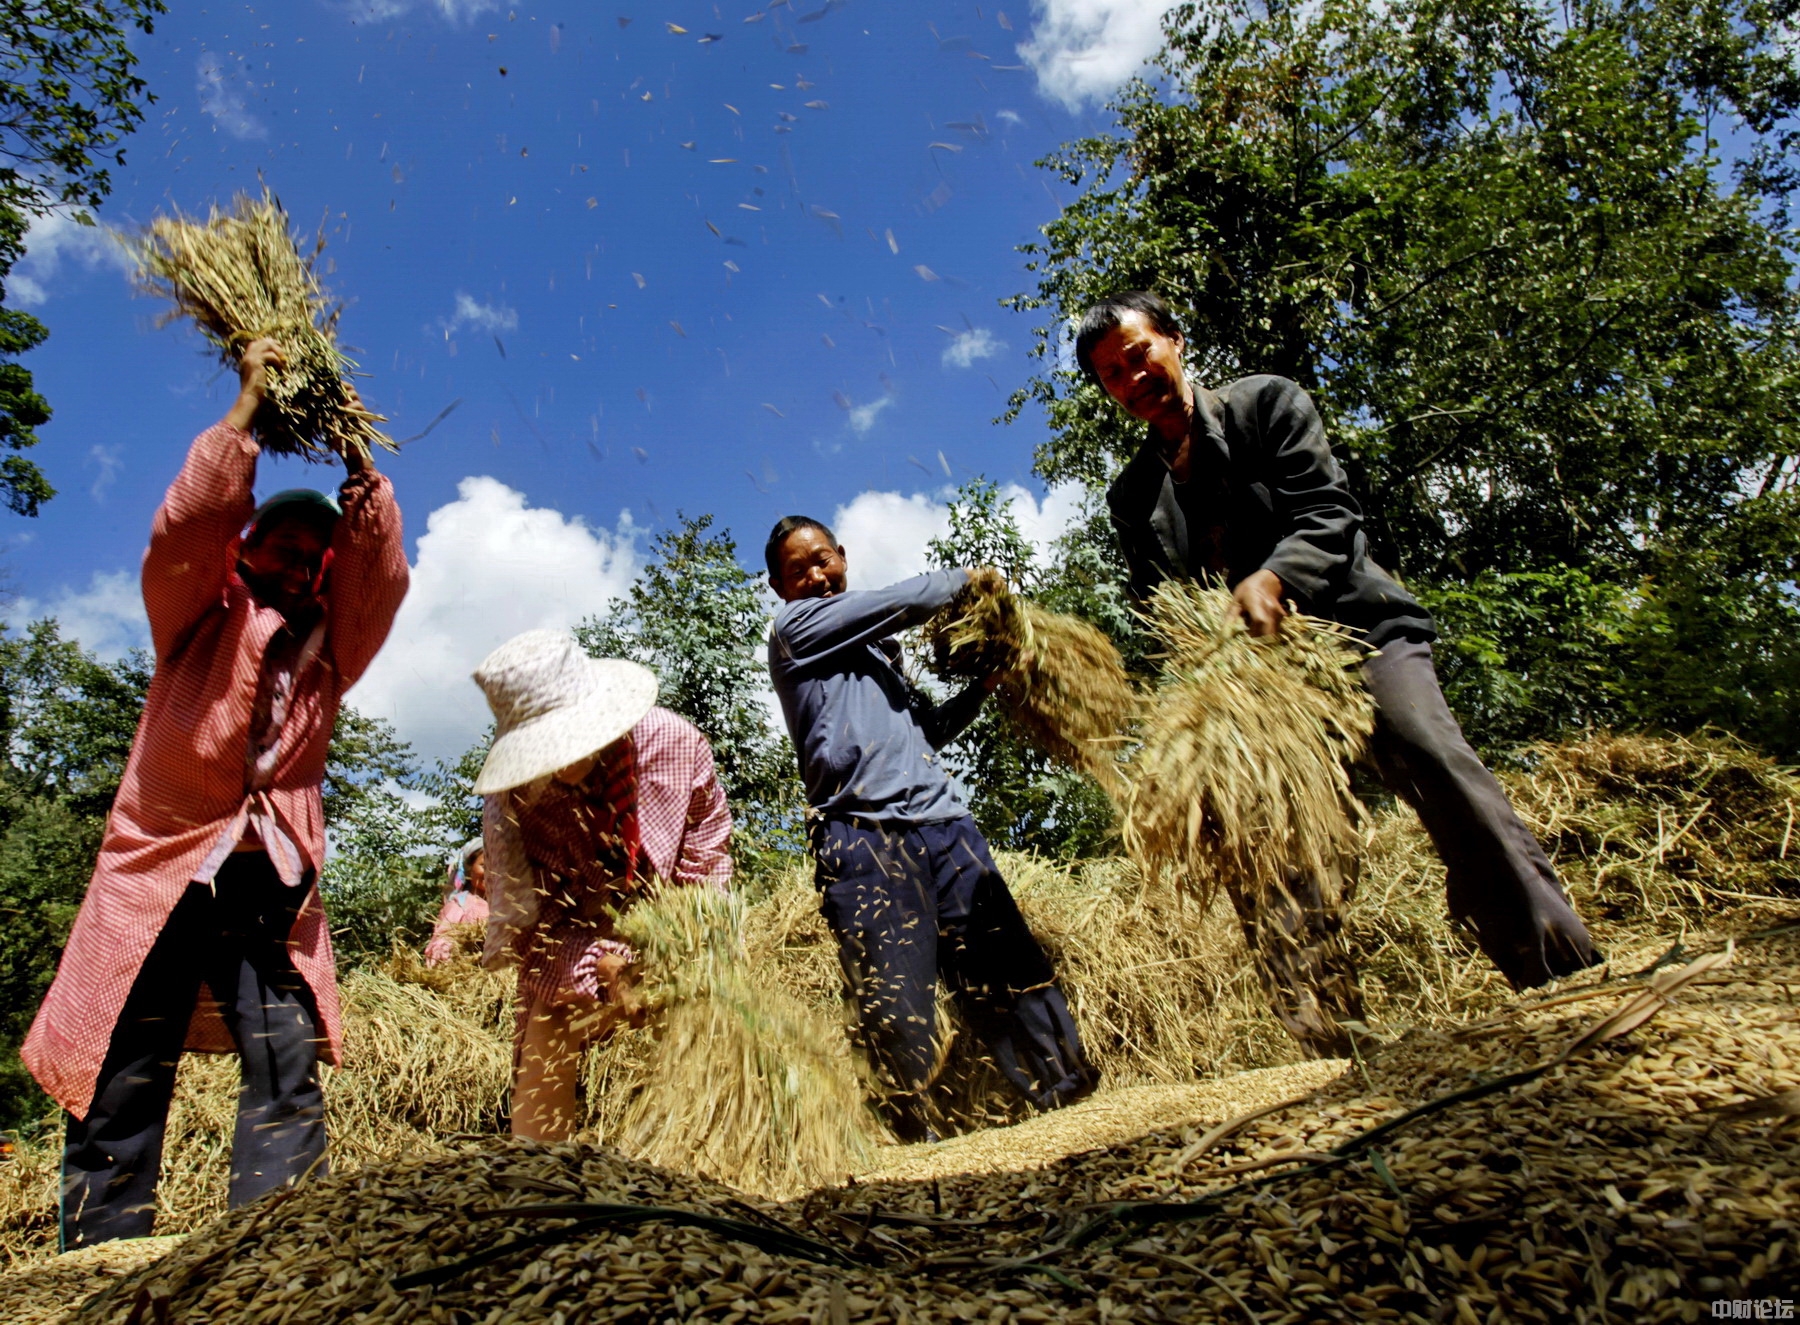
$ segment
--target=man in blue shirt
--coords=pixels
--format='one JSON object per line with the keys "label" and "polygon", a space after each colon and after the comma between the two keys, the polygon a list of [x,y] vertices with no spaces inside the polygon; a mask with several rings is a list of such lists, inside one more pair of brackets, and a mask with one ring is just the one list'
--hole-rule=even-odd
{"label": "man in blue shirt", "polygon": [[935,571],[877,591],[847,591],[845,554],[828,527],[804,516],[778,521],[764,550],[772,588],[783,601],[769,638],[769,667],[798,758],[810,812],[822,913],[838,942],[840,961],[865,1043],[894,1090],[887,1102],[890,1120],[903,1140],[930,1133],[926,1096],[940,1059],[935,1022],[935,991],[941,974],[1002,1073],[1039,1109],[1057,1108],[1089,1093],[1097,1082],[1048,959],[1031,934],[969,813],[956,799],[937,752],[972,722],[986,693],[981,682],[935,707],[900,674],[896,632],[920,624],[953,599],[969,580],[965,569]]}

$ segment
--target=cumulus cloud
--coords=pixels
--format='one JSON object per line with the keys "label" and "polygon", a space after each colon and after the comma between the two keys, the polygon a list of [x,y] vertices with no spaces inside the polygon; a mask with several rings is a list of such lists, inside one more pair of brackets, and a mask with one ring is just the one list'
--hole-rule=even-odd
{"label": "cumulus cloud", "polygon": [[492,333],[517,330],[518,316],[515,309],[498,303],[484,304],[461,290],[455,295],[454,313],[439,322],[447,338],[465,326]]}
{"label": "cumulus cloud", "polygon": [[63,637],[74,640],[106,661],[116,660],[131,649],[150,647],[148,622],[142,603],[139,575],[134,569],[94,573],[86,589],[65,588],[48,599],[19,598],[5,611],[5,619],[16,626],[53,616],[59,623]]}
{"label": "cumulus cloud", "polygon": [[6,292],[16,303],[31,306],[43,304],[49,297],[50,286],[65,262],[91,270],[104,267],[124,272],[130,268],[129,258],[113,232],[98,225],[83,225],[63,213],[55,213],[33,219],[24,240],[26,253],[6,279]]}
{"label": "cumulus cloud", "polygon": [[487,705],[469,675],[488,652],[512,636],[532,628],[566,629],[626,592],[636,573],[639,557],[630,518],[623,514],[615,530],[597,529],[551,508],[530,508],[523,495],[490,477],[463,478],[456,500],[431,512],[419,540],[411,587],[385,647],[348,700],[360,711],[389,720],[422,757],[454,759],[478,737],[490,720]]}
{"label": "cumulus cloud", "polygon": [[209,52],[202,52],[197,63],[197,89],[202,110],[215,121],[216,125],[232,136],[241,139],[260,139],[267,136],[267,130],[249,111],[245,93],[246,80],[239,67],[227,65],[221,58]]}
{"label": "cumulus cloud", "polygon": [[1006,346],[984,328],[971,328],[955,335],[942,353],[941,362],[948,367],[969,368],[978,360],[996,356]]}
{"label": "cumulus cloud", "polygon": [[1162,17],[1173,5],[1166,0],[1033,0],[1034,25],[1031,38],[1017,47],[1020,55],[1036,74],[1040,93],[1076,112],[1085,104],[1102,101],[1138,71],[1146,59],[1155,54],[1162,44]]}
{"label": "cumulus cloud", "polygon": [[498,0],[422,0],[366,0],[366,3],[352,3],[345,7],[374,19],[396,18],[420,9],[434,13],[453,23],[464,22],[498,7]]}
{"label": "cumulus cloud", "polygon": [[895,402],[895,397],[889,394],[862,405],[853,406],[849,411],[849,422],[853,431],[860,435],[868,432],[874,425],[880,414]]}
{"label": "cumulus cloud", "polygon": [[[870,490],[837,508],[831,524],[847,553],[851,588],[878,588],[929,570],[928,542],[948,534],[950,489],[931,495],[917,493],[910,495]],[[1020,530],[1041,559],[1047,556],[1053,543],[1076,521],[1081,509],[1081,488],[1073,484],[1057,486],[1040,498],[1018,484],[1004,484],[1000,492]]]}

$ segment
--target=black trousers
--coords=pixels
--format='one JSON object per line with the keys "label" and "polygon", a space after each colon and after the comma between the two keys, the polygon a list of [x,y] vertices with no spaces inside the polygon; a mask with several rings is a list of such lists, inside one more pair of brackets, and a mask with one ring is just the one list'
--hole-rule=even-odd
{"label": "black trousers", "polygon": [[1430,644],[1412,639],[1390,642],[1365,664],[1365,679],[1376,706],[1376,724],[1370,744],[1372,762],[1385,785],[1416,811],[1446,866],[1449,913],[1469,925],[1487,955],[1517,989],[1528,989],[1600,961],[1585,927],[1573,911],[1540,844],[1519,819],[1498,782],[1469,745],[1444,700],[1434,669]]}
{"label": "black trousers", "polygon": [[64,1251],[116,1238],[147,1236],[152,1232],[157,1182],[167,1117],[182,1048],[202,981],[213,994],[240,1052],[242,1080],[231,1158],[229,1202],[235,1208],[297,1178],[313,1167],[325,1151],[324,1107],[317,1071],[318,1019],[312,993],[294,965],[286,940],[309,887],[285,887],[266,854],[245,852],[230,855],[212,887],[191,884],[167,919],[128,996],[99,1075],[86,1120],[68,1117],[62,1170],[61,1237]]}
{"label": "black trousers", "polygon": [[941,977],[1003,1074],[1036,1106],[1045,1110],[1072,1102],[1093,1090],[1098,1076],[1085,1058],[1074,1022],[1045,955],[1024,921],[973,820],[966,816],[942,823],[880,828],[843,819],[828,819],[815,830],[816,870],[822,913],[836,938],[846,985],[858,1015],[862,1039],[897,1093],[888,1102],[903,1130],[916,1115],[938,1064],[936,989]]}

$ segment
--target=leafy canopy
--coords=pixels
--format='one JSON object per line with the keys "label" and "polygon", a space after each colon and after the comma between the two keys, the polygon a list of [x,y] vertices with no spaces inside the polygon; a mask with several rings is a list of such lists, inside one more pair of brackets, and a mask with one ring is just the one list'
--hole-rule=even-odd
{"label": "leafy canopy", "polygon": [[[1119,131],[1070,143],[1044,164],[1086,189],[1027,251],[1038,287],[1010,302],[1048,315],[1035,347],[1043,368],[1012,406],[1041,402],[1051,425],[1036,462],[1044,479],[1105,483],[1142,431],[1069,370],[1064,329],[1098,296],[1135,286],[1158,290],[1183,314],[1193,368],[1203,382],[1268,371],[1297,379],[1313,393],[1364,500],[1375,554],[1448,612],[1491,625],[1516,592],[1588,617],[1559,618],[1593,656],[1570,666],[1567,639],[1502,639],[1509,674],[1561,679],[1528,686],[1524,702],[1576,721],[1738,722],[1748,696],[1774,686],[1780,750],[1800,750],[1800,614],[1796,614],[1796,309],[1790,204],[1800,83],[1791,49],[1791,0],[1592,0],[1553,7],[1526,0],[1327,0],[1313,7],[1212,0],[1170,12],[1158,86],[1135,82],[1118,102]],[[1711,656],[1713,673],[1654,694],[1658,667]],[[1554,692],[1588,684],[1593,665],[1623,676],[1619,686]],[[1491,730],[1501,740],[1534,725],[1518,712]]]}
{"label": "leafy canopy", "polygon": [[[64,211],[78,224],[95,224],[85,208],[98,206],[111,189],[110,165],[124,164],[123,138],[139,124],[154,97],[134,71],[138,62],[128,43],[128,28],[151,33],[155,16],[166,11],[162,0],[0,0],[0,282],[24,253],[26,233],[33,220]],[[37,444],[36,429],[51,417],[47,402],[33,390],[30,373],[12,361],[42,342],[49,332],[34,316],[0,308],[0,451],[13,453],[0,458],[0,499],[15,513],[32,517],[55,492],[34,462],[19,453]]]}

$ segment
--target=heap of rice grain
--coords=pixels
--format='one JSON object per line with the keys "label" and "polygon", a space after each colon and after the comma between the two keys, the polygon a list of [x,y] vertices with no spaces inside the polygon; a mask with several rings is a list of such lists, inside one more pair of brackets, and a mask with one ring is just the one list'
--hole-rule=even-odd
{"label": "heap of rice grain", "polygon": [[365,1325],[432,1320],[1031,1321],[1619,1321],[1676,1323],[1707,1315],[1709,1302],[1791,1297],[1800,1163],[1786,1064],[1800,1057],[1800,1032],[1787,993],[1800,942],[1794,931],[1745,941],[1734,960],[1664,971],[1646,987],[1587,982],[1453,1035],[1425,1029],[1368,1049],[1358,1071],[1309,1073],[1286,1094],[1260,1073],[1133,1140],[1067,1131],[1060,1160],[1024,1140],[1031,1131],[1070,1123],[1056,1114],[1020,1129],[1018,1150],[957,1172],[925,1147],[884,1157],[896,1172],[781,1206],[589,1147],[499,1140],[332,1175],[227,1215],[71,1313],[83,1325],[218,1319],[238,1325]]}
{"label": "heap of rice grain", "polygon": [[1123,790],[1115,754],[1134,718],[1137,702],[1118,651],[1104,633],[1083,620],[1049,611],[1010,592],[1003,577],[990,567],[975,570],[966,589],[926,627],[937,674],[946,677],[985,678],[998,672],[1003,677],[997,695],[1030,742],[1046,756],[1092,776],[1115,799]]}
{"label": "heap of rice grain", "polygon": [[1346,765],[1360,755],[1373,725],[1373,707],[1356,670],[1366,652],[1341,625],[1291,614],[1276,637],[1255,640],[1235,616],[1226,590],[1168,580],[1154,594],[1145,621],[1167,645],[1160,684],[1144,718],[1141,749],[1134,756],[1124,827],[1126,850],[1153,877],[1169,873],[1207,902],[1222,886],[1278,887],[1295,874],[1322,876],[1335,872],[1355,853],[1360,809],[1351,792]]}
{"label": "heap of rice grain", "polygon": [[741,1189],[784,1198],[841,1180],[866,1162],[876,1133],[843,1037],[830,1022],[751,969],[744,943],[745,903],[741,897],[705,887],[668,888],[633,907],[619,920],[619,932],[640,954],[654,1038],[639,1086],[610,1142],[635,1158],[730,1183]]}
{"label": "heap of rice grain", "polygon": [[128,242],[142,287],[176,304],[168,319],[190,316],[227,365],[234,366],[247,345],[260,338],[273,338],[285,352],[285,367],[268,369],[269,391],[252,427],[264,450],[318,460],[355,451],[367,456],[372,444],[395,450],[395,444],[374,426],[385,419],[353,403],[344,378],[358,366],[335,343],[339,311],[319,282],[315,263],[324,243],[322,234],[310,255],[303,258],[279,201],[265,190],[260,199],[239,195],[228,213],[214,207],[205,221],[178,215],[155,218],[145,233]]}

